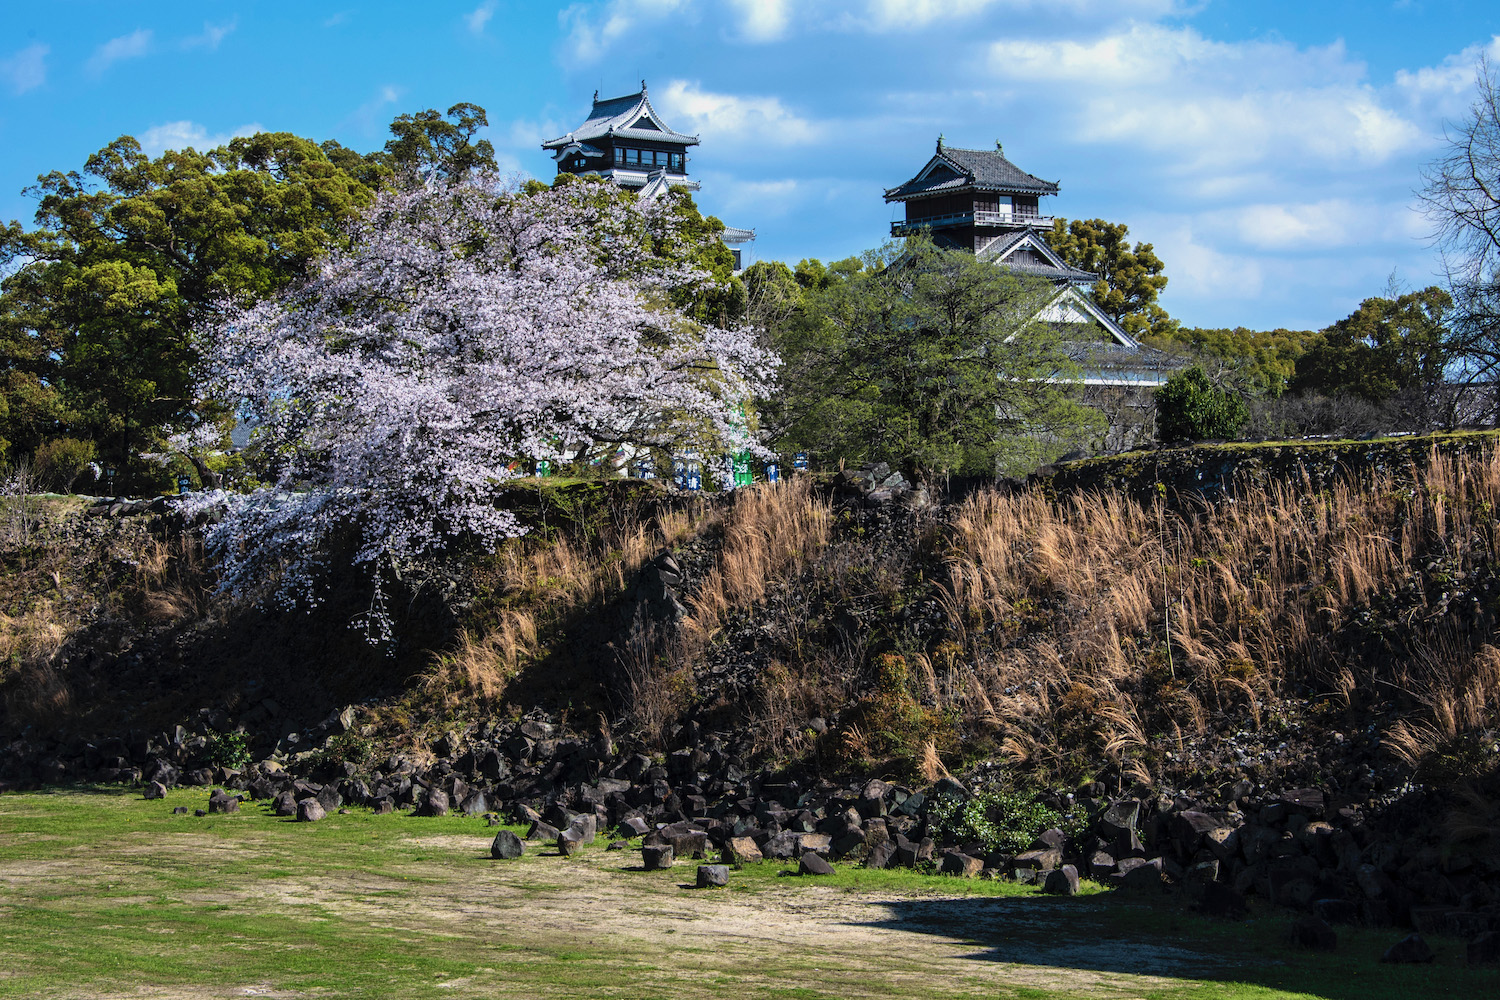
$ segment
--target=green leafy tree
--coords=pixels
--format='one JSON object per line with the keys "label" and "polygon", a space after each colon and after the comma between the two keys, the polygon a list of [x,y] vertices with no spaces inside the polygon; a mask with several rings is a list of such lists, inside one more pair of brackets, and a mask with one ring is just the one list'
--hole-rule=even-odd
{"label": "green leafy tree", "polygon": [[1244,400],[1236,393],[1214,385],[1202,367],[1195,365],[1177,373],[1155,392],[1158,413],[1157,426],[1159,439],[1168,443],[1191,440],[1235,438],[1249,419],[1249,410]]}
{"label": "green leafy tree", "polygon": [[1178,327],[1163,334],[1144,338],[1147,345],[1171,352],[1186,351],[1218,366],[1229,365],[1237,371],[1249,395],[1255,398],[1275,398],[1281,395],[1296,372],[1297,362],[1322,335],[1314,331],[1294,331],[1280,328],[1270,331],[1257,331],[1244,328],[1192,328]]}
{"label": "green leafy tree", "polygon": [[1007,438],[1047,433],[1088,421],[1085,412],[1065,392],[1078,373],[1051,329],[1030,321],[1051,291],[1050,285],[1025,279],[960,252],[909,239],[905,247],[889,246],[866,255],[858,268],[798,268],[798,275],[817,271],[792,322],[776,337],[784,374],[780,394],[766,406],[781,444],[852,462],[886,460],[919,479],[951,473],[994,473],[1007,452]]}
{"label": "green leafy tree", "polygon": [[1152,244],[1137,242],[1132,249],[1128,239],[1128,226],[1099,219],[1069,221],[1058,217],[1048,240],[1050,246],[1070,265],[1100,275],[1092,290],[1093,299],[1102,310],[1134,336],[1165,336],[1178,325],[1156,301],[1168,282],[1164,264],[1154,252]]}
{"label": "green leafy tree", "polygon": [[[549,185],[533,180],[522,186],[523,193],[535,194],[559,187],[578,186],[587,201],[601,210],[593,233],[601,258],[615,268],[623,255],[616,252],[621,245],[640,248],[641,254],[630,257],[640,276],[659,268],[679,268],[699,273],[699,279],[674,289],[666,300],[672,308],[683,310],[696,321],[725,326],[744,316],[748,293],[735,271],[734,255],[721,239],[726,226],[715,216],[703,216],[687,188],[670,189],[651,213],[612,213],[604,210],[611,204],[635,200],[636,193],[599,177],[561,173]],[[634,227],[627,232],[614,227],[622,225]]]}
{"label": "green leafy tree", "polygon": [[1352,395],[1371,402],[1383,402],[1406,390],[1442,384],[1451,355],[1447,321],[1454,302],[1447,291],[1436,286],[1390,298],[1368,298],[1352,314],[1324,330],[1297,361],[1290,387],[1293,391],[1318,393],[1327,396]]}
{"label": "green leafy tree", "polygon": [[486,139],[476,139],[479,130],[488,126],[486,109],[471,103],[464,102],[453,105],[442,115],[434,109],[399,116],[389,125],[393,138],[386,143],[384,155],[375,157],[376,161],[403,177],[425,180],[437,177],[459,179],[478,173],[496,173],[493,145]]}
{"label": "green leafy tree", "polygon": [[[33,231],[12,222],[0,238],[0,258],[17,265],[0,287],[0,366],[5,394],[3,437],[16,449],[32,450],[46,437],[63,434],[96,441],[104,461],[123,467],[154,444],[162,426],[179,422],[194,408],[197,353],[190,332],[229,299],[259,299],[305,275],[312,260],[341,238],[342,225],[373,198],[372,188],[333,160],[351,164],[356,154],[284,133],[261,133],[203,153],[190,148],[149,158],[132,137],[122,137],[89,157],[82,172],[53,171],[28,190],[40,200]],[[389,174],[381,165],[365,163],[360,171],[368,181]]]}

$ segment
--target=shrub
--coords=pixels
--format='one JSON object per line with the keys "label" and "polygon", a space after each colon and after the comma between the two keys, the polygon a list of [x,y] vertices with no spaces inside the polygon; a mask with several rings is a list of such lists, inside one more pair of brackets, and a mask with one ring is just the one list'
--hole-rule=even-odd
{"label": "shrub", "polygon": [[62,493],[71,493],[77,480],[96,458],[96,449],[94,443],[69,437],[60,437],[43,442],[35,451],[33,463],[40,481],[49,489]]}
{"label": "shrub", "polygon": [[205,755],[206,762],[211,766],[238,770],[250,763],[251,757],[246,734],[242,732],[232,732],[209,737]]}
{"label": "shrub", "polygon": [[1231,439],[1236,437],[1250,417],[1246,403],[1236,395],[1214,386],[1200,366],[1192,366],[1172,376],[1155,394],[1158,412],[1158,437],[1165,442],[1208,439]]}
{"label": "shrub", "polygon": [[1028,794],[1015,791],[990,790],[978,792],[965,800],[952,797],[940,797],[929,809],[929,831],[938,842],[979,843],[988,852],[1015,854],[1026,850],[1040,832],[1063,824],[1063,817]]}

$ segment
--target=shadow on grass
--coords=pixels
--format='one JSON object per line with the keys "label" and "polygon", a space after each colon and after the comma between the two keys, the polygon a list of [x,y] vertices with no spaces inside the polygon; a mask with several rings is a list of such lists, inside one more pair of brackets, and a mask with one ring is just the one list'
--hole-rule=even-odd
{"label": "shadow on grass", "polygon": [[1217,988],[1194,996],[1253,997],[1280,990],[1330,1000],[1404,1000],[1411,997],[1463,997],[1500,996],[1500,968],[1467,967],[1463,942],[1451,939],[1429,939],[1438,956],[1434,965],[1398,966],[1380,964],[1381,952],[1408,931],[1338,927],[1339,949],[1329,954],[1294,949],[1285,939],[1295,913],[1258,907],[1249,920],[1234,922],[1209,919],[1187,910],[1183,898],[1151,899],[1106,892],[1085,898],[1036,896],[891,900],[882,904],[891,916],[862,926],[949,937],[975,946],[966,956],[976,961],[1068,970],[1198,981]]}

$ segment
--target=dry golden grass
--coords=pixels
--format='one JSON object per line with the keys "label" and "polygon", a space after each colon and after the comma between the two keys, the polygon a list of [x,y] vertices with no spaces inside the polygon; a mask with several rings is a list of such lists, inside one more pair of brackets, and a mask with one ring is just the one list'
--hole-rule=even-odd
{"label": "dry golden grass", "polygon": [[[1447,605],[1427,596],[1437,575],[1457,581],[1496,563],[1496,511],[1500,509],[1500,455],[1493,449],[1480,457],[1431,454],[1425,466],[1402,476],[1379,475],[1314,493],[1304,481],[1245,491],[1232,502],[1183,511],[1113,495],[1078,495],[1062,501],[981,491],[964,502],[948,525],[939,602],[974,678],[962,700],[966,716],[977,724],[1001,722],[1001,746],[1012,759],[1036,762],[1060,721],[1058,698],[1078,685],[1110,694],[1099,712],[1099,749],[1121,762],[1151,744],[1147,731],[1164,732],[1170,748],[1208,730],[1210,711],[1244,711],[1259,728],[1264,705],[1296,678],[1347,704],[1358,688],[1375,685],[1420,704],[1423,717],[1398,724],[1390,735],[1395,747],[1415,763],[1461,732],[1494,724],[1500,707],[1500,652],[1457,635]],[[1381,596],[1407,594],[1403,641],[1411,647],[1386,656],[1355,659],[1336,646],[1337,631]],[[1017,608],[1041,602],[1054,610],[1052,627],[997,649],[987,630],[1013,619]],[[1130,702],[1127,689],[1148,699],[1150,725]]]}
{"label": "dry golden grass", "polygon": [[498,607],[487,615],[483,630],[464,630],[452,649],[436,657],[423,687],[443,698],[450,708],[476,696],[489,702],[500,698],[510,681],[527,665],[544,654],[548,626],[582,609],[601,607],[623,591],[652,557],[702,529],[715,516],[701,503],[687,510],[668,510],[644,517],[634,510],[624,511],[593,532],[516,538],[501,549],[479,585],[495,596]]}
{"label": "dry golden grass", "polygon": [[730,608],[760,602],[773,582],[798,572],[807,561],[827,546],[831,524],[830,502],[813,494],[809,477],[799,476],[787,481],[737,491],[723,522],[724,547],[718,561],[691,600],[691,615],[684,624],[685,633],[707,640]]}

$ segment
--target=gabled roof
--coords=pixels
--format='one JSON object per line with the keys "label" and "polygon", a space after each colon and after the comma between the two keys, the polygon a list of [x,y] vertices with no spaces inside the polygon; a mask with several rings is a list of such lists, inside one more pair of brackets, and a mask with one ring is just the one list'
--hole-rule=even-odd
{"label": "gabled roof", "polygon": [[[1046,240],[1031,230],[1019,230],[997,238],[978,252],[979,259],[988,260],[1019,272],[1074,283],[1091,283],[1098,280],[1098,275],[1069,265],[1050,247]],[[1028,249],[1043,258],[1044,264],[1022,260],[1017,254],[1023,249]]]}
{"label": "gabled roof", "polygon": [[917,175],[898,187],[886,190],[884,199],[888,202],[971,189],[1023,195],[1054,195],[1060,190],[1057,183],[1043,180],[1023,171],[1004,156],[998,144],[994,150],[971,150],[945,146],[940,137],[935,154]]}
{"label": "gabled roof", "polygon": [[677,144],[685,146],[698,144],[698,137],[679,133],[668,127],[650,103],[644,81],[639,93],[600,101],[596,94],[589,117],[583,124],[567,135],[543,143],[542,148],[554,150],[564,149],[573,144],[609,136],[617,138],[632,139]]}
{"label": "gabled roof", "polygon": [[1065,302],[1080,309],[1091,317],[1106,331],[1118,347],[1132,353],[1144,350],[1143,346],[1112,318],[1102,311],[1088,294],[1071,285],[1067,285],[1061,288],[1039,315],[1043,314]]}

